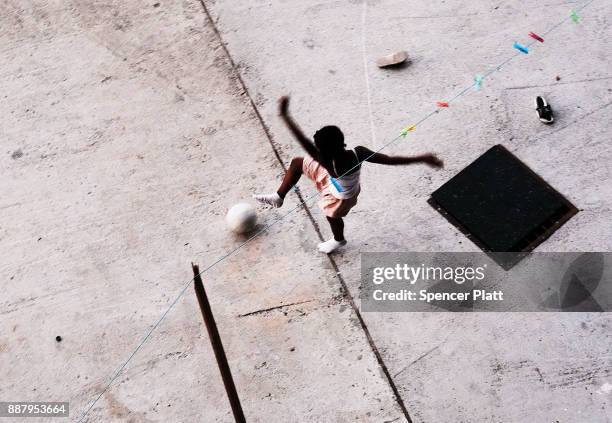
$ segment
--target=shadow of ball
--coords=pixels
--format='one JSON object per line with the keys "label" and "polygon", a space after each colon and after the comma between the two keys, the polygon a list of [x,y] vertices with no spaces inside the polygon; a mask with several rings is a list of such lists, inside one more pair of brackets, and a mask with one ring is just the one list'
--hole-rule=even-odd
{"label": "shadow of ball", "polygon": [[251,205],[247,203],[238,203],[230,208],[226,216],[226,223],[228,228],[233,232],[237,234],[243,234],[251,232],[257,227],[257,214],[255,208]]}

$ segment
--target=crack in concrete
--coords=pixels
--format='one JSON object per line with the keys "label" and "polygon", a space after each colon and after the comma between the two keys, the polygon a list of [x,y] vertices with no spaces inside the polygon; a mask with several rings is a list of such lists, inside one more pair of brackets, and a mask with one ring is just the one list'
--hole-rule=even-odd
{"label": "crack in concrete", "polygon": [[588,82],[592,82],[604,80],[612,79],[612,76],[606,76],[602,77],[588,78],[587,79],[571,81],[561,82],[557,82],[549,84],[532,85],[518,86],[508,87],[503,89],[503,91],[510,90],[516,90],[532,88],[538,88],[555,86],[562,85],[575,84]]}
{"label": "crack in concrete", "polygon": [[[341,285],[341,294],[349,303],[355,314],[366,337],[368,343],[378,363],[381,368],[394,395],[397,403],[408,423],[413,423],[405,404],[382,356],[372,337],[368,327],[363,318],[334,259],[328,255],[331,264]],[[198,0],[221,46],[225,53],[238,82],[246,95],[257,118],[260,123],[276,157],[283,170],[286,171],[287,167],[280,155],[278,146],[275,143],[273,137],[247,87],[223,39],[215,21],[212,16],[204,0]],[[303,209],[311,222],[320,240],[324,241],[320,228],[306,204],[300,192],[296,191],[298,197]]]}
{"label": "crack in concrete", "polygon": [[440,348],[441,344],[439,344],[426,352],[414,360],[401,370],[394,375],[394,377],[396,377],[402,373],[410,367],[426,357],[432,353],[436,350]]}
{"label": "crack in concrete", "polygon": [[612,102],[607,103],[589,111],[576,118],[564,125],[546,134],[541,137],[538,137],[540,140],[556,133],[563,130],[576,123],[610,106]]}
{"label": "crack in concrete", "polygon": [[293,306],[312,302],[314,300],[305,300],[307,301],[296,302],[287,304],[283,304],[276,306],[271,307],[257,310],[243,314],[238,315],[238,317],[244,317],[251,316],[264,313],[275,310],[279,310],[285,308]]}
{"label": "crack in concrete", "polygon": [[[571,126],[591,116],[596,113],[601,111],[612,105],[612,101],[607,103],[593,109],[585,113],[570,121],[564,125],[556,128],[550,132],[539,136],[532,137],[527,139],[526,142],[529,143],[537,141],[541,141],[548,137],[566,129]],[[513,148],[512,151],[514,151],[518,148]],[[512,139],[514,139],[514,137],[511,133]]]}

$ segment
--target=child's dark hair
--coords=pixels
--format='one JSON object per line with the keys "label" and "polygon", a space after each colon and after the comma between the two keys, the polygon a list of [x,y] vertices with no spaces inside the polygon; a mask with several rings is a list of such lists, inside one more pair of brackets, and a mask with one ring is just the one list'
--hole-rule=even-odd
{"label": "child's dark hair", "polygon": [[314,143],[324,157],[332,158],[342,151],[343,151],[346,144],[344,144],[344,136],[341,130],[335,126],[324,126],[314,134]]}

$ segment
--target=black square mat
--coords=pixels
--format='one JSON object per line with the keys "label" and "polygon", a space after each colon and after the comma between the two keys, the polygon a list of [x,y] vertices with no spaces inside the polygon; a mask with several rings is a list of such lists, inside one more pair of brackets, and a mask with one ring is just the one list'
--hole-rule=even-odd
{"label": "black square mat", "polygon": [[[566,199],[505,148],[499,144],[487,151],[432,194],[429,203],[441,213],[454,225],[487,253],[510,252],[525,253],[531,251],[577,212],[576,208]],[[513,260],[502,263],[496,259],[495,254],[489,254],[505,268],[509,268],[521,259],[521,254],[517,254]]]}

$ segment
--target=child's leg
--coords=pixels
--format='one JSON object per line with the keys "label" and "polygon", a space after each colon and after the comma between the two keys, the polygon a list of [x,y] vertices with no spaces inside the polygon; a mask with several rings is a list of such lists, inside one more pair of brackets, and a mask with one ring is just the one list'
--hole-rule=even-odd
{"label": "child's leg", "polygon": [[342,218],[335,218],[327,217],[327,219],[330,225],[335,240],[339,242],[345,241],[344,236],[344,223]]}
{"label": "child's leg", "polygon": [[334,251],[338,248],[345,245],[347,242],[344,238],[344,223],[342,218],[338,218],[326,217],[329,223],[334,236],[333,238],[318,245],[318,249],[322,252],[328,254]]}
{"label": "child's leg", "polygon": [[302,175],[303,171],[303,157],[294,157],[291,161],[288,169],[279,188],[278,187],[277,193],[283,200],[292,187],[296,185]]}
{"label": "child's leg", "polygon": [[302,175],[303,157],[293,158],[287,171],[285,174],[282,182],[276,193],[268,194],[260,194],[252,196],[259,202],[277,207],[281,207],[285,197],[292,187],[296,185]]}

